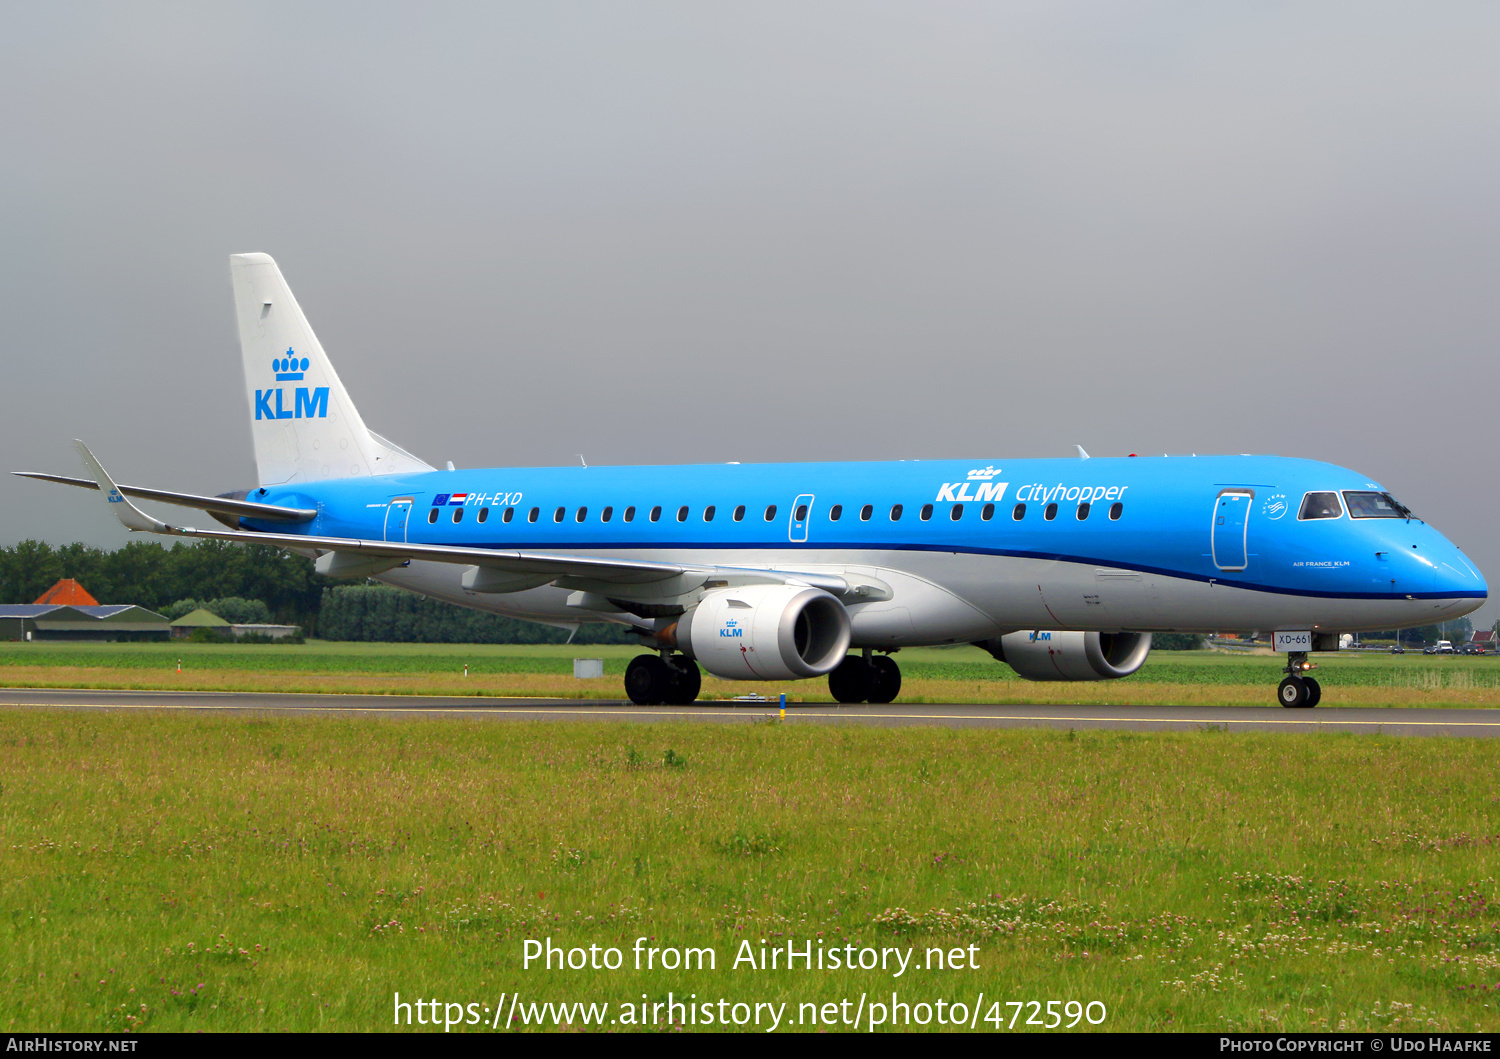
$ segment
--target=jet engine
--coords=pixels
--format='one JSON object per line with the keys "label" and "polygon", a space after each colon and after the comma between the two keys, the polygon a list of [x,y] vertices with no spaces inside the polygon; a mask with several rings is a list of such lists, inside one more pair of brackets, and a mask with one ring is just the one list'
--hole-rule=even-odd
{"label": "jet engine", "polygon": [[1107,633],[1067,631],[1015,632],[977,644],[1008,665],[1024,678],[1035,681],[1092,681],[1125,677],[1137,671],[1148,657],[1152,636],[1148,633]]}
{"label": "jet engine", "polygon": [[711,592],[679,618],[674,632],[676,645],[712,674],[725,679],[798,679],[824,675],[839,665],[846,656],[852,635],[849,614],[839,600],[822,589],[790,585],[755,585]]}

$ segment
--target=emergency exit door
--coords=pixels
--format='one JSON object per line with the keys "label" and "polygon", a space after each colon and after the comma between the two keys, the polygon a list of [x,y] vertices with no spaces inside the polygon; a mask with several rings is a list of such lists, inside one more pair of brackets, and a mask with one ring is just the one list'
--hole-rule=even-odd
{"label": "emergency exit door", "polygon": [[789,523],[789,541],[795,543],[805,543],[808,539],[808,530],[814,496],[810,494],[803,494],[796,497],[791,507]]}

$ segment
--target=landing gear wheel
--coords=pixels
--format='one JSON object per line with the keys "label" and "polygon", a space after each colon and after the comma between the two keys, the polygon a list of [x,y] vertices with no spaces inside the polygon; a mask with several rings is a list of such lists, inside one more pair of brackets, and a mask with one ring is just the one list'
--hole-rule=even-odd
{"label": "landing gear wheel", "polygon": [[1278,688],[1278,697],[1282,706],[1288,708],[1299,708],[1311,706],[1311,690],[1308,686],[1309,683],[1315,683],[1299,677],[1287,677],[1282,680]]}
{"label": "landing gear wheel", "polygon": [[873,704],[884,704],[892,702],[899,694],[901,686],[901,675],[899,667],[895,661],[887,655],[873,656],[869,664],[869,673],[872,678],[867,691],[867,700]]}
{"label": "landing gear wheel", "polygon": [[668,704],[679,705],[691,704],[696,700],[701,689],[701,673],[695,661],[684,658],[676,658],[670,666],[670,684],[665,700]]}
{"label": "landing gear wheel", "polygon": [[869,677],[869,668],[860,657],[850,655],[827,675],[830,693],[838,703],[853,704],[864,702],[868,694]]}
{"label": "landing gear wheel", "polygon": [[634,704],[642,706],[667,703],[672,681],[672,670],[659,656],[642,654],[633,659],[628,666],[624,681],[626,693]]}
{"label": "landing gear wheel", "polygon": [[1305,704],[1306,707],[1315,707],[1319,704],[1321,697],[1321,687],[1319,682],[1314,677],[1302,678],[1308,689],[1308,700]]}

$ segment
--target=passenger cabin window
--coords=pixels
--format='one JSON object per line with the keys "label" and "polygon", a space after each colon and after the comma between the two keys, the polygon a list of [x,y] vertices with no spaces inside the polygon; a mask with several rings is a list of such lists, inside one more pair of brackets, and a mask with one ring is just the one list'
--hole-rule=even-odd
{"label": "passenger cabin window", "polygon": [[533,507],[528,514],[528,522],[533,523],[537,523],[539,516],[539,507]]}
{"label": "passenger cabin window", "polygon": [[901,519],[904,509],[902,504],[896,504],[891,507],[890,517],[891,521],[898,521]]}
{"label": "passenger cabin window", "polygon": [[1017,503],[1013,509],[1012,516],[1013,520],[1019,521],[1024,519],[1026,512],[1026,503]]}
{"label": "passenger cabin window", "polygon": [[764,520],[768,522],[775,520],[777,509],[777,505],[770,505],[765,509]]}
{"label": "passenger cabin window", "polygon": [[1054,520],[1057,514],[1058,506],[1056,503],[1049,503],[1044,510],[1044,519],[1048,521]]}
{"label": "passenger cabin window", "polygon": [[1120,502],[1114,502],[1109,509],[1109,518],[1112,520],[1119,520],[1123,511],[1123,504]]}
{"label": "passenger cabin window", "polygon": [[588,508],[584,507],[581,507],[577,509],[575,518],[578,523],[582,523],[586,520]]}
{"label": "passenger cabin window", "polygon": [[993,503],[987,503],[981,510],[981,520],[985,521],[989,521],[993,518],[995,507]]}
{"label": "passenger cabin window", "polygon": [[873,511],[872,505],[867,504],[862,506],[860,513],[860,519],[863,521],[869,521],[872,515]]}
{"label": "passenger cabin window", "polygon": [[733,521],[738,522],[742,521],[745,515],[746,509],[745,505],[739,505],[734,509],[733,516]]}
{"label": "passenger cabin window", "polygon": [[601,512],[601,522],[606,523],[610,522],[612,518],[613,512],[612,506],[606,506]]}
{"label": "passenger cabin window", "polygon": [[805,521],[807,514],[807,505],[798,505],[796,509],[794,521],[799,522]]}
{"label": "passenger cabin window", "polygon": [[712,522],[715,516],[716,510],[715,506],[711,505],[705,508],[703,516],[703,520],[706,522]]}
{"label": "passenger cabin window", "polygon": [[1305,495],[1298,518],[1302,520],[1333,519],[1341,517],[1343,510],[1336,492],[1310,492]]}
{"label": "passenger cabin window", "polygon": [[429,510],[428,521],[431,524],[435,524],[439,516],[439,509],[435,507]]}
{"label": "passenger cabin window", "polygon": [[464,510],[461,506],[460,508],[455,508],[452,515],[452,520],[455,524],[461,522]]}
{"label": "passenger cabin window", "polygon": [[654,506],[649,513],[649,520],[654,523],[658,521],[661,515],[662,509],[660,506]]}
{"label": "passenger cabin window", "polygon": [[833,505],[830,510],[829,515],[830,521],[839,521],[842,513],[842,505]]}
{"label": "passenger cabin window", "polygon": [[1370,491],[1345,491],[1343,495],[1352,518],[1413,518],[1410,510],[1395,500],[1389,493]]}
{"label": "passenger cabin window", "polygon": [[689,513],[689,507],[685,505],[679,508],[676,516],[679,523],[685,522],[687,520]]}
{"label": "passenger cabin window", "polygon": [[636,510],[634,506],[628,506],[623,513],[623,521],[627,523],[633,522],[635,516]]}
{"label": "passenger cabin window", "polygon": [[950,517],[953,521],[957,521],[961,519],[963,514],[963,504],[954,504],[950,511]]}
{"label": "passenger cabin window", "polygon": [[1091,508],[1091,503],[1086,502],[1078,504],[1076,518],[1081,522],[1088,519]]}
{"label": "passenger cabin window", "polygon": [[930,520],[933,512],[933,504],[924,504],[919,512],[919,518],[924,521]]}
{"label": "passenger cabin window", "polygon": [[486,522],[489,514],[489,507],[484,507],[479,509],[477,517],[477,521],[482,524]]}
{"label": "passenger cabin window", "polygon": [[515,511],[514,507],[507,507],[502,514],[502,521],[505,523],[509,523],[512,521]]}
{"label": "passenger cabin window", "polygon": [[566,515],[566,511],[565,507],[559,506],[554,513],[554,522],[559,523],[563,522]]}

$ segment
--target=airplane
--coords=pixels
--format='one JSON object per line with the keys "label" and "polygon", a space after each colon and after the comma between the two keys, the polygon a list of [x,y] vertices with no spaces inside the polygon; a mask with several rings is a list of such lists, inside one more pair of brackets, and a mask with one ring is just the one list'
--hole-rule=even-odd
{"label": "airplane", "polygon": [[[437,469],[366,426],[272,257],[256,253],[230,257],[258,486],[213,497],[118,484],[81,441],[77,444],[88,478],[19,471],[23,476],[103,491],[114,514],[131,530],[182,537],[271,544],[314,559],[319,574],[378,581],[467,607],[575,629],[586,620],[619,623],[639,635],[644,650],[628,666],[624,690],[636,705],[685,704],[699,696],[702,671],[730,680],[784,681],[824,677],[837,702],[889,703],[899,695],[902,674],[893,655],[904,647],[974,644],[1031,681],[1091,681],[1126,677],[1143,666],[1154,632],[1268,631],[1288,660],[1276,694],[1283,707],[1314,707],[1322,697],[1308,652],[1338,650],[1340,634],[1433,624],[1474,611],[1487,599],[1487,582],[1461,551],[1365,475],[1320,461],[1254,455],[1093,458],[941,461]],[[131,498],[205,510],[225,529],[167,524],[144,512]]]}

